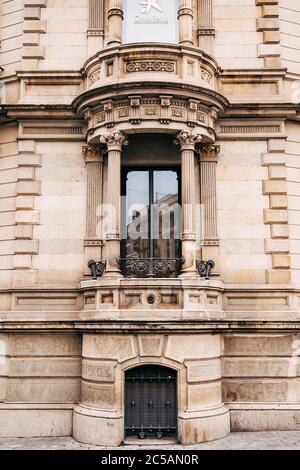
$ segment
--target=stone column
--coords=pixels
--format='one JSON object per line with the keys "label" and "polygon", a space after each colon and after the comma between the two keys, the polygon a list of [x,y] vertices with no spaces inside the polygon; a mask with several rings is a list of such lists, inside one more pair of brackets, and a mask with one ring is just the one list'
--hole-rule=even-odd
{"label": "stone column", "polygon": [[201,202],[204,206],[204,233],[205,241],[213,244],[218,240],[217,227],[217,219],[216,196],[216,168],[219,151],[221,146],[209,144],[204,144],[201,148],[199,158],[200,167],[201,189]]}
{"label": "stone column", "polygon": [[182,271],[182,276],[190,276],[196,274],[196,209],[195,186],[195,145],[201,142],[202,138],[200,134],[195,134],[189,130],[183,130],[177,137],[175,143],[180,144],[181,156],[182,188],[182,254],[185,260]]}
{"label": "stone column", "polygon": [[109,23],[108,46],[114,46],[122,44],[122,31],[123,13],[122,4],[123,4],[122,0],[109,0],[109,4],[108,17]]}
{"label": "stone column", "polygon": [[180,6],[178,11],[179,29],[179,44],[182,45],[193,46],[193,17],[192,0],[180,0]]}
{"label": "stone column", "polygon": [[120,267],[118,261],[120,257],[120,242],[121,238],[120,231],[120,209],[121,187],[121,157],[122,147],[129,144],[122,132],[116,131],[114,132],[110,132],[100,137],[100,143],[107,145],[108,155],[107,184],[107,202],[109,214],[108,215],[108,229],[106,235],[106,261],[107,263],[105,276],[121,276]]}
{"label": "stone column", "polygon": [[215,33],[213,26],[213,11],[212,0],[198,0],[198,28],[197,26],[198,46],[207,52],[212,53],[213,51],[213,41]]}

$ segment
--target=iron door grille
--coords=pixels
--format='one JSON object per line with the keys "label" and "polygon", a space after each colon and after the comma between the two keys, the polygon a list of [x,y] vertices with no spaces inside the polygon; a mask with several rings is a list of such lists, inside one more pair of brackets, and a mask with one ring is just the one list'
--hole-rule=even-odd
{"label": "iron door grille", "polygon": [[176,372],[168,368],[157,366],[144,366],[126,372],[125,383],[125,428],[126,436],[137,436],[142,439],[148,436],[154,436],[161,438],[168,436],[176,436],[177,430],[177,376]]}

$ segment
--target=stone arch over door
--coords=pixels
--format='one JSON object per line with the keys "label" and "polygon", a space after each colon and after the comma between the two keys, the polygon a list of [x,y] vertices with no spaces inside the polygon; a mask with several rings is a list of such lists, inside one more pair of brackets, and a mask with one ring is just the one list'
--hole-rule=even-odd
{"label": "stone arch over door", "polygon": [[125,386],[124,382],[126,371],[142,365],[155,365],[169,367],[177,371],[178,429],[178,440],[185,445],[208,441],[224,437],[230,432],[229,411],[222,402],[221,385],[221,335],[205,333],[186,333],[174,330],[151,333],[147,329],[142,333],[126,332],[119,334],[112,332],[83,334],[83,353],[82,392],[81,401],[74,411],[74,438],[80,442],[96,445],[120,445],[124,439],[124,407],[125,399],[124,394]]}

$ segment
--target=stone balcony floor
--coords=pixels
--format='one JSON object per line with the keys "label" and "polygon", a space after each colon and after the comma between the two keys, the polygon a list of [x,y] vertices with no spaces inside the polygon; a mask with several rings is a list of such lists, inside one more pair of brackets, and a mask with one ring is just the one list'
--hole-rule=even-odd
{"label": "stone balcony floor", "polygon": [[[148,450],[152,449],[163,450],[300,450],[300,431],[296,432],[285,432],[257,432],[245,433],[241,432],[235,433],[231,433],[229,437],[210,443],[185,447],[176,444],[162,446],[162,441],[159,446],[149,445],[128,445],[117,448],[123,450]],[[117,450],[107,447],[99,447],[88,445],[79,444],[71,438],[37,438],[33,439],[0,439],[0,450],[101,450]]]}

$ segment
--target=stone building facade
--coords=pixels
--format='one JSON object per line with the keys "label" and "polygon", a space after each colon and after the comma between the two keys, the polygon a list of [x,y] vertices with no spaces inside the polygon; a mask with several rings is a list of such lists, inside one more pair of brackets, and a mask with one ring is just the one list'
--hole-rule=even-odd
{"label": "stone building facade", "polygon": [[[117,446],[129,435],[144,437],[149,433],[161,438],[172,433],[185,445],[222,438],[234,430],[300,430],[300,6],[298,0],[1,0],[0,198],[0,437],[72,436],[80,442]],[[123,240],[124,218],[119,200],[128,198],[131,190],[158,198],[155,186],[160,181],[165,204],[171,196],[182,204],[180,241],[167,244],[159,232],[157,244],[147,237],[143,247]],[[151,186],[141,187],[144,176]],[[130,223],[140,216],[137,210]],[[114,208],[104,215],[103,208]],[[197,208],[201,207],[200,225]]]}

